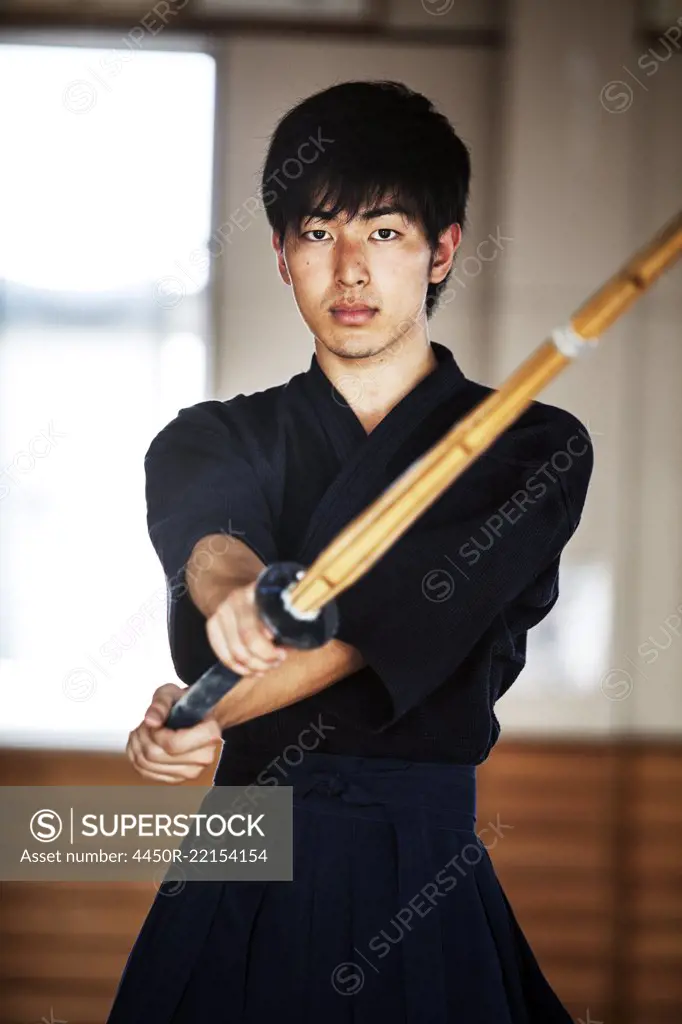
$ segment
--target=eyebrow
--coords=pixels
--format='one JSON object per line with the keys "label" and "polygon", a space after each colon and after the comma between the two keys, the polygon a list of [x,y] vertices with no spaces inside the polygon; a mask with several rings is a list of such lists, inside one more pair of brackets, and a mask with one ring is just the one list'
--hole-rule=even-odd
{"label": "eyebrow", "polygon": [[[397,204],[386,204],[386,205],[374,207],[356,215],[362,220],[366,222],[384,216],[395,214],[400,214],[409,218],[409,211]],[[303,222],[313,219],[327,221],[332,220],[331,213],[317,209],[310,212],[303,217]]]}

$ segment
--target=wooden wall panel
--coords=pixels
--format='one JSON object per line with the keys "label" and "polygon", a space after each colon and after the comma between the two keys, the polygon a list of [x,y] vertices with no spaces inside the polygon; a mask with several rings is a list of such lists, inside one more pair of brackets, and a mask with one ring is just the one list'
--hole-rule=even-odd
{"label": "wooden wall panel", "polygon": [[610,878],[612,851],[613,756],[609,747],[601,744],[547,743],[500,743],[487,763],[479,769],[478,828],[498,810],[504,822],[514,826],[491,852],[497,873],[546,976],[575,1019],[587,1020],[588,1009],[593,1020],[607,1021],[611,997],[610,959],[613,945],[612,912],[613,892]]}
{"label": "wooden wall panel", "polygon": [[627,812],[624,824],[623,863],[624,887],[628,895],[622,916],[622,926],[627,938],[623,945],[623,969],[627,984],[626,995],[633,1021],[637,1024],[669,1024],[682,1020],[682,855],[682,758],[677,750],[669,748],[648,750],[629,762]]}
{"label": "wooden wall panel", "polygon": [[[678,1024],[682,1018],[682,801],[682,744],[501,741],[479,773],[478,832],[492,824],[507,826],[494,843],[491,831],[483,837],[516,914],[544,970],[575,1019],[620,1024]],[[0,1024],[55,1018],[74,1024],[103,1024],[130,947],[154,896],[154,883],[4,883],[0,892]],[[120,755],[85,752],[0,750],[0,782],[5,785],[147,784]],[[210,785],[212,767],[198,781]]]}
{"label": "wooden wall panel", "polygon": [[[3,882],[0,894],[0,1024],[47,1020],[63,1020],[71,1024],[103,1024],[129,951],[155,894],[153,882],[96,884],[84,882],[34,883]],[[0,750],[0,783],[4,785],[155,785],[137,774],[123,756],[107,753],[36,750]],[[214,768],[208,768],[195,782],[210,786]]]}

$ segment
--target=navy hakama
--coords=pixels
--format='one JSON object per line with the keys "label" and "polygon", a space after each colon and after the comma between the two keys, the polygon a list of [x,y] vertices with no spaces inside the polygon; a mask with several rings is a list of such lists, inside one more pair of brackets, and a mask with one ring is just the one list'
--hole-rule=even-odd
{"label": "navy hakama", "polygon": [[191,882],[174,895],[160,888],[131,953],[107,1024],[295,1024],[529,1024],[570,1024],[571,1019],[544,977],[497,880],[488,851],[497,842],[514,842],[499,822],[475,831],[476,771],[474,766],[309,752],[282,783],[293,787],[294,823],[294,881]]}

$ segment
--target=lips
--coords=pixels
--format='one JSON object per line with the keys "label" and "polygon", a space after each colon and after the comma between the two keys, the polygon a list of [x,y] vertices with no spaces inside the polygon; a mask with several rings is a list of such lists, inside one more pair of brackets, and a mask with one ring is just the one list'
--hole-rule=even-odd
{"label": "lips", "polygon": [[378,311],[365,305],[358,305],[350,306],[342,305],[331,309],[332,314],[337,321],[346,325],[360,325],[369,322]]}

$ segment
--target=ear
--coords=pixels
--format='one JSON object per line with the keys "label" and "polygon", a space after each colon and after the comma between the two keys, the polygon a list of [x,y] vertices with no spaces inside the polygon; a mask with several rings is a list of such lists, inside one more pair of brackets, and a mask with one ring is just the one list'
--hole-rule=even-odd
{"label": "ear", "polygon": [[284,253],[283,237],[277,232],[273,230],[272,237],[272,246],[277,255],[277,265],[280,276],[285,284],[291,285],[291,279],[286,264]]}
{"label": "ear", "polygon": [[438,244],[432,259],[429,282],[436,284],[441,282],[447,275],[451,267],[456,252],[461,242],[462,234],[460,225],[456,223],[446,228],[440,235]]}

